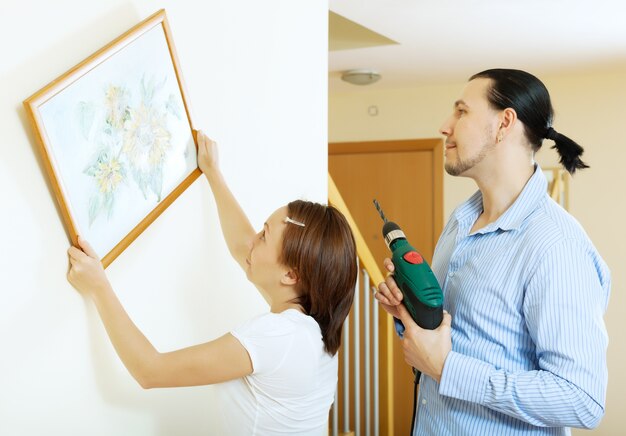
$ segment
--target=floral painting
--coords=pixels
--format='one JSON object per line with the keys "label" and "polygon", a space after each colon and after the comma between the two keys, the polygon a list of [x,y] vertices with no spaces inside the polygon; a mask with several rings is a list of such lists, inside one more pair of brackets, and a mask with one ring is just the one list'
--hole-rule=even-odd
{"label": "floral painting", "polygon": [[79,102],[77,115],[83,136],[88,139],[94,123],[98,123],[95,129],[97,135],[92,142],[96,148],[93,159],[88,165],[84,172],[91,177],[94,190],[89,201],[89,221],[90,227],[99,216],[103,215],[110,219],[114,213],[116,192],[132,183],[139,189],[146,201],[151,196],[156,196],[157,201],[161,201],[163,189],[163,170],[172,147],[172,136],[168,129],[168,116],[179,120],[183,117],[174,94],[170,94],[164,99],[156,98],[165,88],[166,80],[158,81],[142,77],[140,85],[136,88],[140,94],[137,106],[132,106],[132,90],[119,85],[111,84],[103,91],[102,103],[104,110],[98,120],[94,116],[98,102]]}
{"label": "floral painting", "polygon": [[37,108],[46,147],[54,172],[77,233],[89,241],[101,257],[106,255],[179,186],[197,169],[195,144],[182,90],[163,26],[151,24],[150,28],[141,31],[132,41],[128,42],[41,103]]}

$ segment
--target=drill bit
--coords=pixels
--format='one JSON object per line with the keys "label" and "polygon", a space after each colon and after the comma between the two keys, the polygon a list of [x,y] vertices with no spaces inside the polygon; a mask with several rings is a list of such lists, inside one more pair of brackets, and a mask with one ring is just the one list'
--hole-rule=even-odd
{"label": "drill bit", "polygon": [[384,222],[385,223],[389,222],[388,221],[383,212],[382,209],[376,199],[373,200],[373,201],[376,208]]}

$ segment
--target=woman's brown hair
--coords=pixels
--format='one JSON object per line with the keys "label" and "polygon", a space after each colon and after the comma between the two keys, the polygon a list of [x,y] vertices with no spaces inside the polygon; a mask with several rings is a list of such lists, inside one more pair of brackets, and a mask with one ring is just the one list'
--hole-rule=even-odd
{"label": "woman's brown hair", "polygon": [[316,320],[320,327],[326,351],[332,355],[336,353],[340,345],[342,326],[350,310],[354,296],[357,273],[356,247],[351,230],[343,214],[333,207],[307,201],[297,200],[288,204],[288,217],[305,225],[287,224],[283,237],[281,263],[295,270],[298,276],[296,287],[299,296],[296,301],[302,306],[305,312]]}

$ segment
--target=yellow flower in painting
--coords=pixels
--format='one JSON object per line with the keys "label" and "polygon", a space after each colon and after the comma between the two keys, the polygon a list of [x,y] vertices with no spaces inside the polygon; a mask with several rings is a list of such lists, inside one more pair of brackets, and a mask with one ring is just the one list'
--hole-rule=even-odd
{"label": "yellow flower in painting", "polygon": [[160,113],[153,108],[142,104],[136,109],[131,109],[129,119],[126,123],[124,136],[123,151],[132,167],[139,172],[148,174],[152,172],[163,164],[167,153],[171,147],[171,133],[164,127],[166,123],[166,113]]}
{"label": "yellow flower in painting", "polygon": [[114,209],[115,198],[119,189],[121,184],[126,182],[126,171],[124,163],[116,156],[112,156],[111,149],[104,146],[94,158],[92,162],[83,172],[91,177],[94,188],[90,196],[88,212],[89,216],[89,224],[91,225],[100,214],[105,213],[110,219]]}
{"label": "yellow flower in painting", "polygon": [[94,177],[99,190],[102,194],[108,194],[113,192],[124,178],[120,162],[116,159],[113,159],[107,162],[99,162],[94,170]]}
{"label": "yellow flower in painting", "polygon": [[116,129],[119,129],[123,127],[124,123],[128,118],[128,103],[127,105],[128,94],[124,88],[118,86],[110,85],[105,93],[106,121],[110,126]]}

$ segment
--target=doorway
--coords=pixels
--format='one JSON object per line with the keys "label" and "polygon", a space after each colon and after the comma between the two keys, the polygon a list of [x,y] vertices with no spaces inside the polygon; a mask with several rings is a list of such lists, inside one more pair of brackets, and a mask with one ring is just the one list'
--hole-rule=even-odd
{"label": "doorway", "polygon": [[[438,138],[389,141],[329,143],[329,172],[371,251],[382,271],[382,260],[390,255],[382,236],[382,221],[373,204],[373,198],[377,199],[383,209],[388,220],[396,222],[403,230],[410,242],[430,264],[435,246],[443,227],[443,140]],[[394,340],[392,345],[393,363],[387,371],[392,371],[391,381],[386,375],[381,374],[381,379],[386,377],[393,386],[393,416],[386,419],[392,419],[394,434],[408,434],[410,430],[413,404],[413,377],[411,369],[405,362],[399,341]],[[382,324],[386,318],[381,309],[379,319]],[[381,416],[381,428],[386,428],[385,417]]]}

